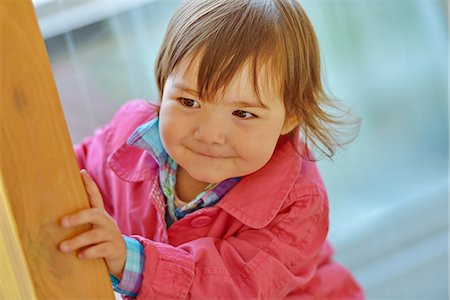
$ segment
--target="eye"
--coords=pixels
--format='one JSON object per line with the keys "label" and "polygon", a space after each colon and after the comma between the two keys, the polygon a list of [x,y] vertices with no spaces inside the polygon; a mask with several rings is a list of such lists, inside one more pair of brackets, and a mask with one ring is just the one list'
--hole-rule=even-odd
{"label": "eye", "polygon": [[233,112],[233,115],[237,116],[239,118],[244,119],[248,119],[257,117],[257,116],[249,112],[248,112],[241,110],[237,110]]}
{"label": "eye", "polygon": [[199,107],[199,103],[195,100],[190,99],[186,98],[180,98],[180,103],[181,101],[182,105],[190,108],[197,108]]}

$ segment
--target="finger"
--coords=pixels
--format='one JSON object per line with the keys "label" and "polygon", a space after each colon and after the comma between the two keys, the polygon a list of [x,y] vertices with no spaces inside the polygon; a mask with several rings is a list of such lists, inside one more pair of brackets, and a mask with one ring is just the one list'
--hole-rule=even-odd
{"label": "finger", "polygon": [[101,209],[97,208],[89,208],[68,216],[63,217],[61,220],[61,224],[65,227],[71,227],[85,224],[102,225],[104,226],[108,224],[109,217],[105,211]]}
{"label": "finger", "polygon": [[111,255],[111,244],[107,242],[104,242],[90,247],[82,251],[78,254],[78,257],[82,259],[90,259],[107,257]]}
{"label": "finger", "polygon": [[88,195],[91,206],[92,207],[105,209],[103,201],[102,196],[95,182],[88,173],[85,169],[80,170],[80,171],[86,191]]}
{"label": "finger", "polygon": [[107,239],[105,232],[101,230],[90,230],[83,233],[71,239],[61,242],[59,246],[60,250],[64,252],[68,252],[76,250],[87,246],[92,245],[98,244],[106,241]]}

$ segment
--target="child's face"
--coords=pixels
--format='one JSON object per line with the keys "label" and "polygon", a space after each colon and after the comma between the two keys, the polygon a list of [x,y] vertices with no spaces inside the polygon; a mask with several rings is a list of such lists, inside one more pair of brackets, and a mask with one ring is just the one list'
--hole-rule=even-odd
{"label": "child's face", "polygon": [[201,101],[196,94],[198,62],[194,60],[189,68],[186,62],[180,63],[165,83],[160,111],[160,133],[163,144],[167,152],[177,163],[179,168],[184,168],[194,180],[206,183],[217,183],[229,178],[247,175],[258,170],[268,162],[272,155],[280,135],[287,133],[291,128],[284,127],[285,119],[285,108],[280,96],[266,86],[266,78],[257,78],[261,84],[261,97],[267,108],[261,108],[255,94],[249,69],[245,67],[241,72],[237,74],[224,91],[216,96],[219,101],[207,102]]}

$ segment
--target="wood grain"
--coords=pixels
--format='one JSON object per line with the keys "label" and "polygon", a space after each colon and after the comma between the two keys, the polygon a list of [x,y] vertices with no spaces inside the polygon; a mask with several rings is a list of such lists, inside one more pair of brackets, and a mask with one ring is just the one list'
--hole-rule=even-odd
{"label": "wood grain", "polygon": [[34,288],[24,253],[20,243],[19,235],[10,209],[9,204],[6,200],[5,194],[3,188],[1,177],[0,178],[0,265],[2,268],[0,274],[0,299],[35,299],[36,297]]}
{"label": "wood grain", "polygon": [[31,0],[0,0],[0,179],[0,299],[18,298],[23,299],[69,299],[73,298],[96,299],[114,299],[106,266],[103,260],[79,260],[75,253],[67,254],[61,252],[56,248],[59,242],[88,229],[87,227],[72,229],[63,229],[59,224],[61,217],[88,207],[88,199],[83,186],[74,154],[70,137],[59,100],[44,42],[41,35]]}

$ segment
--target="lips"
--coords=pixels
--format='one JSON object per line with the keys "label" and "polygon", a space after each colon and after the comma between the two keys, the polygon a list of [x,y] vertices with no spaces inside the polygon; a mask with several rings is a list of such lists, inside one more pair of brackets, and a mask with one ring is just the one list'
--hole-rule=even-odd
{"label": "lips", "polygon": [[212,158],[225,158],[226,156],[221,155],[213,153],[207,152],[205,152],[197,151],[194,150],[192,151],[200,155]]}
{"label": "lips", "polygon": [[187,148],[198,155],[199,155],[211,158],[225,158],[229,157],[229,156],[217,153],[212,152],[190,147]]}

